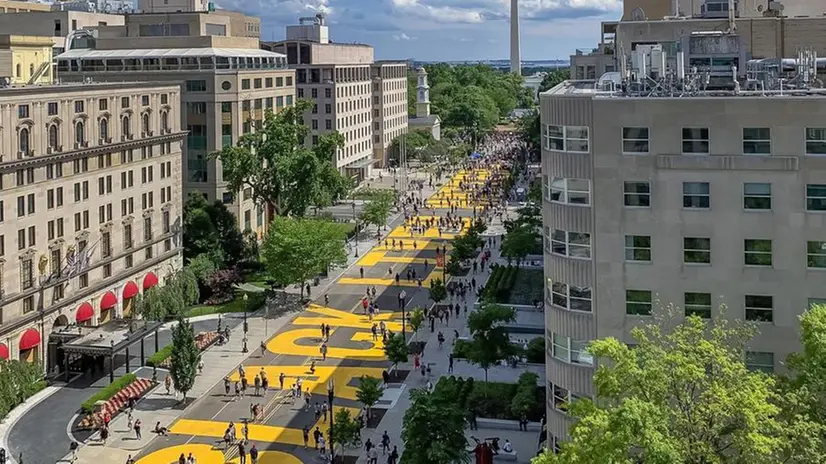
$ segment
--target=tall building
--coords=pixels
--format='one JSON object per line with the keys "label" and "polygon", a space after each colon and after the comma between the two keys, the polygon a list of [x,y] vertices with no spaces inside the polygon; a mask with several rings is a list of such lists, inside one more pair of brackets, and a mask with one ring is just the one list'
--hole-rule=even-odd
{"label": "tall building", "polygon": [[185,135],[180,126],[180,86],[176,84],[134,83],[86,83],[82,85],[48,85],[0,88],[0,223],[0,358],[42,362],[48,370],[61,365],[47,346],[49,335],[71,324],[98,325],[129,314],[136,296],[182,265],[180,228],[182,209],[181,148]]}
{"label": "tall building", "polygon": [[510,19],[510,72],[521,75],[521,57],[520,38],[519,25],[518,0],[511,0]]}
{"label": "tall building", "polygon": [[[826,126],[816,115],[826,111],[826,97],[816,73],[824,66],[809,49],[783,59],[742,59],[742,40],[736,34],[689,34],[687,42],[673,58],[659,45],[638,46],[619,72],[594,80],[567,81],[541,95],[542,156],[545,259],[549,447],[565,439],[570,422],[562,403],[595,393],[592,378],[596,362],[584,349],[591,340],[610,336],[631,344],[630,329],[650,320],[653,309],[673,302],[680,315],[718,316],[722,304],[728,307],[725,317],[758,323],[759,333],[749,344],[744,356],[748,368],[770,372],[782,368],[782,361],[799,347],[798,316],[814,303],[826,302],[821,273],[826,269],[826,236],[823,223],[826,202]],[[687,53],[715,49],[717,59],[740,64],[725,71],[710,66],[696,71],[685,65]]]}
{"label": "tall building", "polygon": [[241,230],[251,230],[262,236],[271,215],[265,206],[255,204],[248,189],[236,194],[227,189],[220,160],[211,158],[210,154],[237,142],[242,135],[250,132],[263,121],[265,110],[278,111],[295,103],[294,71],[287,68],[286,56],[259,49],[257,38],[249,37],[245,21],[219,12],[197,13],[127,14],[124,27],[98,27],[95,49],[73,49],[57,57],[57,70],[59,78],[69,81],[78,81],[89,77],[101,81],[164,81],[182,83],[182,127],[189,131],[186,141],[183,184],[186,194],[198,192],[211,201],[222,200],[238,219]]}
{"label": "tall building", "polygon": [[[261,43],[262,48],[286,55],[288,64],[296,71],[297,98],[307,98],[316,103],[311,112],[305,116],[305,123],[312,129],[307,144],[314,144],[321,134],[335,130],[345,136],[345,146],[335,156],[334,163],[343,173],[356,179],[368,178],[375,161],[383,162],[393,134],[397,135],[407,131],[407,105],[406,62],[374,62],[373,47],[363,44],[335,43],[329,39],[329,29],[322,14],[313,17],[300,18],[299,24],[286,27],[286,40],[270,43]],[[377,86],[374,78],[383,72],[386,77],[382,77],[382,85]]]}

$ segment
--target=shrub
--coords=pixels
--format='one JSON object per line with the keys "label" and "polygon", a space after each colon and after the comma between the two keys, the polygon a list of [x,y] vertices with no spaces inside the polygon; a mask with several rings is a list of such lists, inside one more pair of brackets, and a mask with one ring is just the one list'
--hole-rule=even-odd
{"label": "shrub", "polygon": [[147,359],[146,364],[151,367],[160,367],[162,363],[170,357],[172,353],[172,345],[170,344],[162,348]]}
{"label": "shrub", "polygon": [[524,413],[530,421],[539,421],[545,413],[545,388],[536,386],[538,376],[530,372],[524,372],[520,376],[517,384],[476,382],[473,378],[464,379],[451,376],[440,379],[436,386],[435,390],[455,399],[457,405],[461,408],[467,410],[473,410],[477,416],[489,418],[512,420],[518,420]]}
{"label": "shrub", "polygon": [[454,358],[465,359],[468,357],[469,351],[471,347],[471,343],[466,340],[457,340],[454,346],[453,352]]}
{"label": "shrub", "polygon": [[128,373],[117,379],[109,385],[105,387],[92,396],[81,405],[82,411],[88,414],[94,413],[95,404],[99,401],[106,401],[113,397],[121,390],[133,382],[137,379],[136,375],[132,373]]}
{"label": "shrub", "polygon": [[8,361],[0,360],[0,405],[0,420],[7,415],[10,411],[30,397],[47,386],[44,380],[43,372],[38,363],[30,363],[13,360]]}
{"label": "shrub", "polygon": [[524,355],[528,363],[539,363],[544,364],[546,359],[545,352],[545,341],[544,337],[538,337],[529,341],[527,348],[524,352]]}

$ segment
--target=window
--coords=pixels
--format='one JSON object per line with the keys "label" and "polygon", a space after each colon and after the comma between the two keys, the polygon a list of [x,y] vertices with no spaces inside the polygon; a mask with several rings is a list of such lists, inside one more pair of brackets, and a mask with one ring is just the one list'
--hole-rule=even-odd
{"label": "window", "polygon": [[26,127],[24,127],[19,130],[19,141],[18,139],[19,147],[19,151],[23,154],[27,156],[29,155],[30,140],[29,133],[29,129]]}
{"label": "window", "polygon": [[141,117],[141,131],[142,131],[144,135],[149,135],[150,131],[150,118],[148,113],[144,113]]}
{"label": "window", "polygon": [[772,204],[772,200],[771,183],[744,183],[744,209],[751,210],[771,210]]}
{"label": "window", "polygon": [[586,352],[588,342],[572,340],[568,338],[552,332],[552,354],[554,358],[567,363],[589,365],[593,365],[593,357]]}
{"label": "window", "polygon": [[206,81],[204,80],[187,80],[185,83],[185,87],[186,91],[191,92],[204,92],[207,90]]}
{"label": "window", "polygon": [[709,128],[682,128],[682,154],[709,154]]}
{"label": "window", "polygon": [[106,143],[109,139],[108,122],[108,118],[105,117],[100,119],[99,124],[99,138]]}
{"label": "window", "polygon": [[590,204],[590,180],[586,179],[570,179],[555,177],[551,180],[550,191],[550,197],[552,202],[575,205],[582,205],[586,206]]}
{"label": "window", "polygon": [[85,273],[78,276],[78,284],[79,288],[84,288],[88,287],[89,284],[88,273]]}
{"label": "window", "polygon": [[826,184],[807,184],[806,189],[806,211],[826,211]]}
{"label": "window", "polygon": [[691,264],[710,264],[711,258],[711,251],[710,238],[685,237],[683,240],[684,242],[683,248],[684,258],[684,263]]}
{"label": "window", "polygon": [[584,126],[567,126],[565,129],[565,147],[567,152],[585,153],[589,153],[589,128]]}
{"label": "window", "polygon": [[642,127],[623,127],[622,132],[623,154],[649,154],[649,129]]}
{"label": "window", "polygon": [[85,126],[82,121],[78,121],[75,126],[75,142],[79,145],[77,146],[82,146],[85,141]]}
{"label": "window", "polygon": [[807,267],[810,268],[826,269],[826,241],[807,241]]}
{"label": "window", "polygon": [[774,354],[771,352],[755,352],[747,351],[745,354],[745,364],[748,369],[752,371],[760,371],[771,375],[774,371]]}
{"label": "window", "polygon": [[551,249],[553,254],[568,256],[574,258],[590,259],[591,255],[590,234],[586,233],[569,232],[561,230],[554,230],[551,236]]}
{"label": "window", "polygon": [[633,315],[648,316],[652,314],[653,299],[651,291],[645,290],[626,290],[626,314]]}
{"label": "window", "polygon": [[649,182],[641,181],[626,181],[624,184],[624,205],[628,207],[640,207],[647,208],[651,206],[651,190]]}
{"label": "window", "polygon": [[56,116],[58,113],[58,103],[56,102],[49,102],[47,106],[47,110],[48,116]]}
{"label": "window", "polygon": [[633,262],[651,262],[651,237],[647,236],[625,235],[625,260]]}
{"label": "window", "polygon": [[30,109],[29,105],[19,105],[18,108],[18,118],[20,119],[24,119],[29,118],[30,114]]}
{"label": "window", "polygon": [[773,322],[773,296],[751,295],[745,295],[745,312],[746,320],[750,321],[765,322]]}
{"label": "window", "polygon": [[568,411],[567,410],[568,404],[570,401],[570,391],[560,386],[555,384],[551,384],[552,388],[553,401],[554,409],[564,412]]}
{"label": "window", "polygon": [[128,137],[132,134],[131,127],[131,119],[128,115],[122,117],[122,127],[121,131],[123,136]]}
{"label": "window", "polygon": [[53,149],[57,148],[59,144],[59,130],[57,124],[50,124],[48,131],[48,146]]}
{"label": "window", "polygon": [[743,154],[750,154],[767,155],[771,154],[771,141],[770,128],[743,128]]}
{"label": "window", "polygon": [[99,111],[104,111],[108,110],[108,101],[106,98],[102,98],[98,100],[99,104]]}
{"label": "window", "polygon": [[84,111],[84,101],[82,100],[78,100],[74,101],[74,112],[77,113],[83,113]]}
{"label": "window", "polygon": [[[21,290],[28,290],[34,286],[34,267],[32,259],[26,259],[21,261],[21,269],[20,273],[21,281]],[[26,311],[24,307],[24,312],[30,312],[30,311],[34,309],[33,307]]]}
{"label": "window", "polygon": [[561,151],[565,151],[564,134],[564,127],[560,126],[548,125],[547,130],[545,135],[546,139],[546,149],[550,150]]}
{"label": "window", "polygon": [[806,128],[805,135],[805,147],[807,155],[822,155],[826,154],[826,128]]}
{"label": "window", "polygon": [[311,91],[311,98],[315,99],[318,98],[318,89],[316,88],[312,88]]}
{"label": "window", "polygon": [[572,311],[592,312],[592,291],[591,287],[579,287],[560,282],[557,282],[547,279],[548,289],[550,294],[549,297],[552,305],[559,308]]}
{"label": "window", "polygon": [[685,316],[696,315],[702,318],[709,319],[711,318],[711,294],[707,293],[696,293],[688,292],[684,294],[684,306]]}
{"label": "window", "polygon": [[710,184],[707,182],[683,182],[683,208],[702,209],[706,209],[710,207]]}
{"label": "window", "polygon": [[772,266],[772,241],[763,239],[746,239],[744,242],[744,250],[745,254],[744,259],[746,265],[755,266]]}
{"label": "window", "polygon": [[121,108],[124,109],[128,108],[131,106],[130,99],[129,97],[121,97]]}

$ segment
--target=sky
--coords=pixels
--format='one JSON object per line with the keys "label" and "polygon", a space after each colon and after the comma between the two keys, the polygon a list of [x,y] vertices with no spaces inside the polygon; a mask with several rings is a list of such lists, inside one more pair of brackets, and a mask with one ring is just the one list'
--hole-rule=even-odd
{"label": "sky", "polygon": [[[507,59],[509,55],[509,18],[510,0],[216,0],[220,8],[240,11],[262,18],[261,40],[280,40],[284,38],[286,25],[296,24],[299,16],[312,16],[319,11],[327,13],[331,39],[336,42],[357,42],[374,45],[376,59],[412,59],[426,61],[439,61]],[[578,48],[594,48],[599,40],[599,21],[616,20],[621,16],[622,0],[519,0],[522,60],[566,59]]]}

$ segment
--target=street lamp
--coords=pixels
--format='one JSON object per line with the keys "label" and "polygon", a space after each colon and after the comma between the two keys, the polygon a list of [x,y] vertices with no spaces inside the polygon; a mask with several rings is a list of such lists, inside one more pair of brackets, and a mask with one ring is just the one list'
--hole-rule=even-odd
{"label": "street lamp", "polygon": [[406,329],[405,304],[405,300],[407,295],[405,290],[401,290],[398,297],[399,299],[399,305],[402,312],[402,334],[405,338]]}
{"label": "street lamp", "polygon": [[335,393],[334,389],[335,387],[333,379],[329,379],[327,383],[328,393],[328,398],[330,417],[329,439],[331,454],[331,462],[335,463],[335,451],[333,430],[334,428],[334,415],[333,402]]}
{"label": "street lamp", "polygon": [[244,293],[243,297],[244,311],[243,331],[244,333],[243,338],[243,342],[242,353],[248,353],[247,339],[248,327],[247,314],[247,310],[248,294]]}

